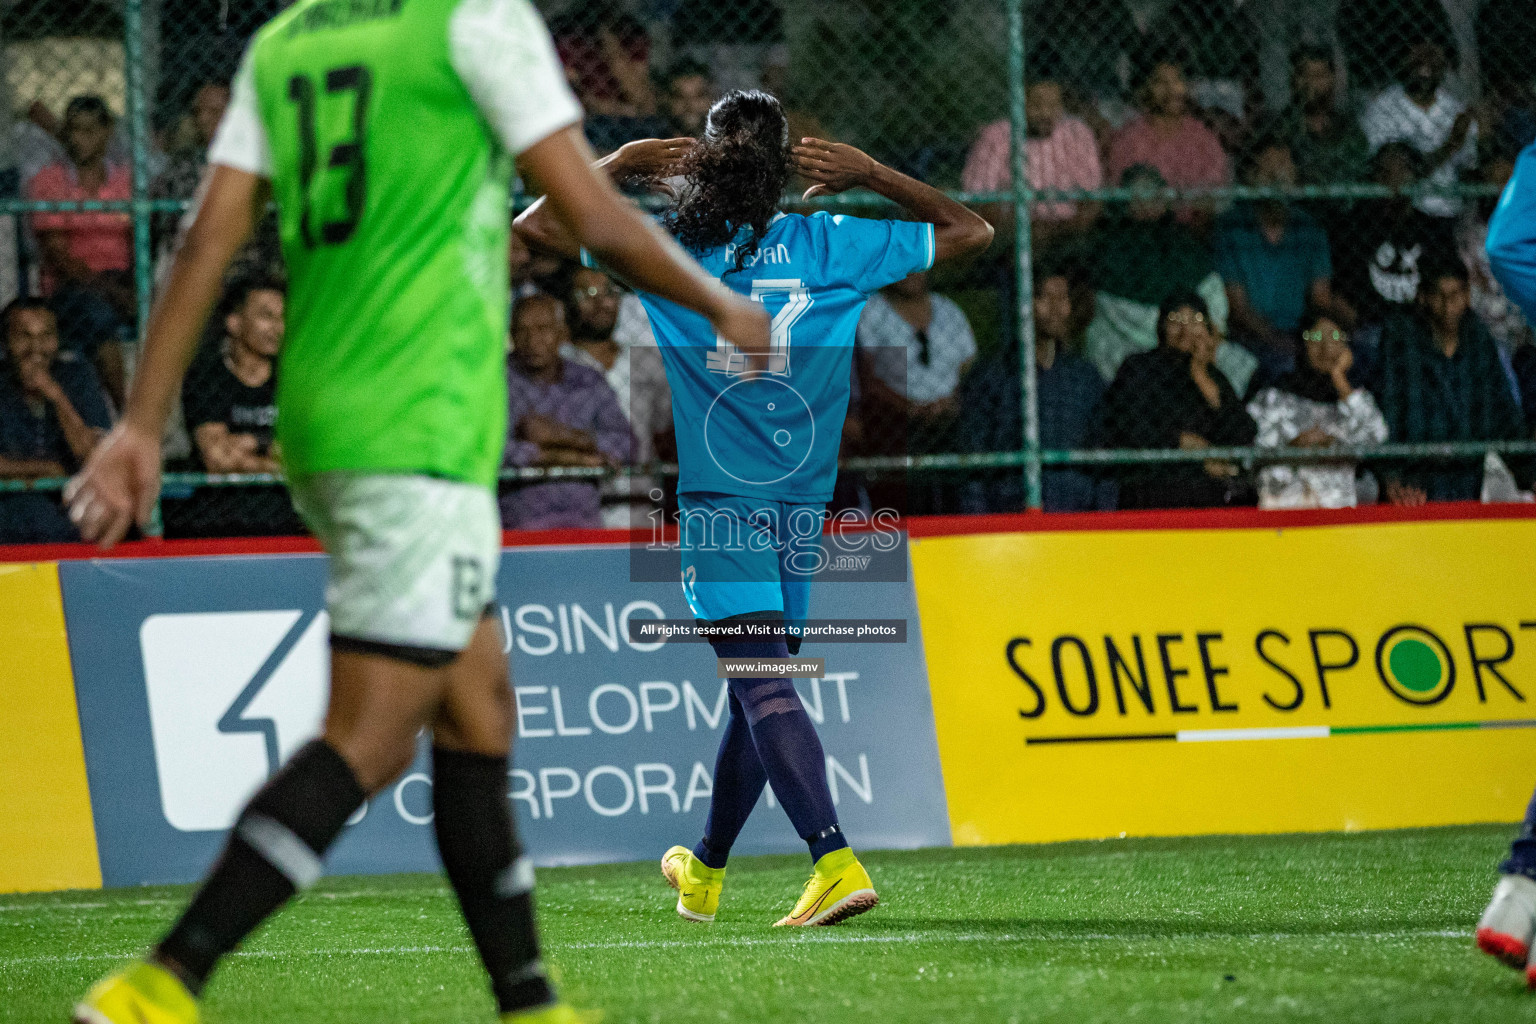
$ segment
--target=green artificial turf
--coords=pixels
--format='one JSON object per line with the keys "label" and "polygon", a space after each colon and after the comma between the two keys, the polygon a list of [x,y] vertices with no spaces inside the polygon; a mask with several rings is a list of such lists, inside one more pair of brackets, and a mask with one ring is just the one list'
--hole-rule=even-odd
{"label": "green artificial turf", "polygon": [[[1317,836],[1227,837],[876,853],[864,856],[882,897],[878,909],[835,929],[771,929],[797,894],[809,864],[803,856],[733,860],[720,918],[710,926],[685,923],[673,914],[673,897],[652,863],[540,871],[538,897],[547,957],[571,1002],[605,1009],[607,1022],[642,1021],[1184,1021],[1224,1020],[1536,1022],[1536,1001],[1517,974],[1474,951],[1471,935],[1512,827],[1469,827]],[[449,891],[433,875],[327,879],[254,937],[215,977],[206,994],[205,1019],[213,1024],[493,1022],[491,1002]],[[180,908],[185,887],[0,897],[0,1021],[58,1023],[90,981],[154,938]]]}

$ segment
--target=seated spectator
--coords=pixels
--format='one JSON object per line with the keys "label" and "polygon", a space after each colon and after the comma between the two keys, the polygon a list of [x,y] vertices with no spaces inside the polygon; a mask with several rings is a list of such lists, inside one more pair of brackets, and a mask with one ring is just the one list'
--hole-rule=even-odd
{"label": "seated spectator", "polygon": [[[1098,189],[1104,184],[1097,143],[1091,129],[1084,122],[1065,113],[1062,85],[1053,79],[1037,79],[1026,89],[1026,152],[1029,183],[1034,190]],[[984,126],[967,157],[961,180],[961,189],[971,192],[1003,192],[1012,188],[1010,120],[1003,118]],[[1036,203],[1031,207],[1032,239],[1036,247],[1045,247],[1063,237],[1085,232],[1099,215],[1102,205],[1096,202],[1061,201]],[[1012,228],[1013,204],[993,204],[984,212],[999,228]]]}
{"label": "seated spectator", "polygon": [[[1469,274],[1472,311],[1487,327],[1500,347],[1502,356],[1507,359],[1518,349],[1532,341],[1532,331],[1519,307],[1507,297],[1502,286],[1492,273],[1486,248],[1489,219],[1498,200],[1496,195],[1469,202],[1455,230],[1455,240],[1458,253]],[[1511,153],[1499,152],[1490,155],[1480,168],[1483,183],[1497,187],[1501,192],[1513,174],[1514,162]]]}
{"label": "seated spectator", "polygon": [[[1332,291],[1332,269],[1327,236],[1311,216],[1281,198],[1241,203],[1219,219],[1216,237],[1216,268],[1223,278],[1230,309],[1230,326],[1233,338],[1256,355],[1268,380],[1295,368],[1297,334],[1305,310],[1309,304],[1349,328],[1354,325],[1354,311]],[[1297,181],[1289,145],[1276,135],[1257,142],[1247,158],[1244,177],[1249,186],[1291,188]]]}
{"label": "seated spectator", "polygon": [[[1200,294],[1218,334],[1225,327],[1228,312],[1225,291],[1208,246],[1186,225],[1175,220],[1166,200],[1151,194],[1167,186],[1160,173],[1148,164],[1128,168],[1119,184],[1142,193],[1125,205],[1124,212],[1100,227],[1091,238],[1087,248],[1097,256],[1095,312],[1085,335],[1084,353],[1106,381],[1112,380],[1128,355],[1156,348],[1161,331],[1159,307],[1167,296],[1182,289]],[[1242,347],[1222,341],[1215,360],[1235,387],[1245,392],[1258,361]]]}
{"label": "seated spectator", "polygon": [[[1298,367],[1255,396],[1247,407],[1258,428],[1255,444],[1265,447],[1328,448],[1337,445],[1364,445],[1384,443],[1389,432],[1386,423],[1370,392],[1351,383],[1349,376],[1354,360],[1346,331],[1325,315],[1313,314],[1302,333],[1305,351]],[[1355,463],[1334,461],[1266,465],[1259,473],[1259,502],[1261,508],[1352,508],[1359,503]],[[1366,501],[1374,500],[1375,484],[1373,477]]]}
{"label": "seated spectator", "polygon": [[[95,448],[111,422],[96,371],[74,353],[60,352],[56,317],[48,305],[38,298],[14,299],[0,314],[5,334],[5,359],[0,365],[0,479],[27,480],[64,477],[75,472]],[[68,542],[81,539],[53,492],[0,495],[0,543]]]}
{"label": "seated spectator", "polygon": [[[616,394],[620,409],[637,439],[632,461],[639,465],[656,460],[656,435],[671,429],[671,398],[660,351],[651,332],[648,317],[636,295],[622,294],[603,273],[589,268],[578,268],[572,275],[566,303],[566,322],[570,325],[571,341],[560,349],[562,357],[599,371]],[[643,516],[652,506],[646,495],[659,484],[654,478],[617,477],[605,481],[601,489],[604,526],[624,529],[643,522]]]}
{"label": "seated spectator", "polygon": [[[975,338],[964,312],[951,300],[930,291],[927,272],[916,273],[869,297],[858,326],[857,341],[865,374],[861,392],[869,441],[887,454],[928,454],[952,450],[960,380],[977,353]],[[929,514],[953,510],[947,481],[931,477],[907,481],[907,514]]]}
{"label": "seated spectator", "polygon": [[[127,213],[32,213],[31,226],[41,253],[43,293],[51,297],[58,316],[61,341],[66,350],[81,353],[96,364],[112,398],[121,408],[126,382],[121,344],[134,318],[134,292],[128,275],[132,267],[131,220]],[[74,98],[67,107],[62,134],[68,160],[43,166],[27,185],[27,198],[38,201],[127,200],[132,196],[128,166],[107,161],[107,153],[115,119],[101,97],[87,95]]]}
{"label": "seated spectator", "polygon": [[209,473],[279,473],[281,469],[275,448],[277,361],[284,338],[285,287],[277,281],[256,279],[237,283],[229,290],[221,343],[203,350],[184,380],[182,401],[185,419],[200,468]]}
{"label": "seated spectator", "polygon": [[[282,471],[276,438],[278,361],[285,334],[285,285],[280,280],[263,277],[240,278],[226,290],[217,343],[204,345],[186,374],[182,390],[182,411],[187,434],[192,440],[194,467],[210,474],[276,474]],[[167,495],[162,505],[167,536],[192,537],[294,535],[306,533],[283,486],[277,485],[202,486],[186,497]]]}
{"label": "seated spectator", "polygon": [[[1477,125],[1466,105],[1442,86],[1449,64],[1445,48],[1436,40],[1424,39],[1409,47],[1396,83],[1388,87],[1372,101],[1361,116],[1361,125],[1373,154],[1391,142],[1405,142],[1421,154],[1428,181],[1439,186],[1457,185],[1461,171],[1476,165]],[[1418,200],[1417,208],[1434,217],[1451,218],[1461,213],[1462,200],[1449,196],[1424,196]]]}
{"label": "seated spectator", "polygon": [[[1180,61],[1170,56],[1153,63],[1140,86],[1138,98],[1142,113],[1116,132],[1108,154],[1108,177],[1120,181],[1127,170],[1136,165],[1146,164],[1156,168],[1168,186],[1178,189],[1213,187],[1231,183],[1231,165],[1216,135],[1189,111],[1188,88]],[[1176,216],[1182,222],[1207,221],[1214,207],[1211,202],[1181,203]]]}
{"label": "seated spectator", "polygon": [[1277,118],[1274,131],[1290,145],[1299,183],[1309,185],[1361,182],[1368,173],[1370,148],[1357,122],[1340,111],[1338,77],[1334,54],[1329,48],[1318,46],[1302,46],[1293,53],[1291,63],[1292,102]]}
{"label": "seated spectator", "polygon": [[[195,192],[205,170],[207,149],[229,103],[229,86],[221,81],[207,81],[196,89],[186,116],[187,134],[182,146],[170,154],[166,169],[151,183],[151,197],[155,199],[190,200]],[[173,212],[160,212],[152,218],[153,242],[157,258],[164,255],[173,242],[181,215]]]}
{"label": "seated spectator", "polygon": [[[515,467],[542,466],[616,467],[631,461],[635,442],[614,393],[597,370],[560,357],[561,346],[567,339],[564,304],[547,295],[525,297],[512,310],[513,345],[507,368],[509,410],[508,441],[502,464]],[[508,529],[594,528],[603,526],[598,484],[582,478],[515,486],[500,499],[503,522]]]}
{"label": "seated spectator", "polygon": [[[1086,448],[1105,384],[1096,370],[1073,351],[1072,286],[1067,274],[1048,270],[1036,273],[1034,288],[1035,361],[1040,444],[1044,449],[1067,450]],[[1023,443],[1020,367],[1017,346],[1010,345],[980,361],[962,381],[959,400],[958,449],[968,452],[1018,451]],[[961,510],[968,513],[1015,512],[1025,506],[1020,468],[974,471],[967,475]],[[1084,511],[1109,506],[1100,498],[1095,477],[1081,470],[1067,467],[1046,467],[1041,478],[1043,509],[1050,512]]]}
{"label": "seated spectator", "polygon": [[930,291],[927,272],[917,272],[871,296],[860,319],[856,337],[870,375],[865,402],[876,402],[894,421],[909,425],[909,445],[935,450],[958,411],[957,393],[960,380],[977,353],[975,338],[965,314],[952,300]]}
{"label": "seated spectator", "polygon": [[[1169,296],[1159,309],[1157,349],[1128,357],[1104,395],[1100,446],[1109,448],[1188,449],[1251,445],[1257,428],[1229,381],[1213,361],[1220,338],[1212,326],[1205,301],[1193,291],[1181,290]],[[1255,504],[1254,488],[1238,465],[1220,460],[1136,465],[1121,467],[1118,504],[1121,509],[1154,508],[1197,508]]]}
{"label": "seated spectator", "polygon": [[585,0],[551,21],[551,30],[560,59],[587,115],[584,129],[592,145],[600,154],[615,150],[629,141],[667,135],[666,121],[659,116],[650,70],[651,41],[642,23],[609,0]]}
{"label": "seated spectator", "polygon": [[[1396,312],[1411,311],[1421,288],[1421,267],[1444,263],[1456,257],[1449,222],[1419,212],[1405,195],[1398,194],[1389,198],[1360,202],[1332,238],[1335,290],[1357,314],[1356,346],[1363,358],[1374,352],[1382,323]],[[1389,143],[1376,152],[1372,162],[1372,181],[1396,190],[1406,189],[1417,177],[1418,154],[1405,143]]]}
{"label": "seated spectator", "polygon": [[[1382,333],[1379,376],[1375,391],[1395,442],[1449,442],[1523,439],[1528,434],[1495,344],[1484,325],[1470,311],[1469,281],[1464,266],[1454,260],[1425,267],[1416,315],[1397,315],[1388,321]],[[1385,494],[1393,504],[1411,506],[1430,501],[1476,501],[1481,497],[1482,456],[1456,460],[1416,460],[1384,466]],[[1525,477],[1523,461],[1508,460],[1517,477]],[[1529,487],[1529,478],[1519,480],[1522,487]]]}
{"label": "seated spectator", "polygon": [[669,123],[669,134],[674,137],[699,137],[703,135],[708,112],[718,95],[707,66],[698,61],[684,59],[674,64],[665,75],[663,98],[664,113]]}

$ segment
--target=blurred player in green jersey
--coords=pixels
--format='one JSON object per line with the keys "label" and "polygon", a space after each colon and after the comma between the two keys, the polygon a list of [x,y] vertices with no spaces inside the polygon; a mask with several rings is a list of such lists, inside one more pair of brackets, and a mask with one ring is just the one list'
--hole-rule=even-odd
{"label": "blurred player in green jersey", "polygon": [[277,432],[294,502],[331,557],[326,599],[332,630],[331,689],[323,735],[297,752],[240,813],[222,856],[184,914],[148,956],[95,985],[74,1012],[84,1024],[189,1024],[197,1019],[196,997],[218,961],[286,900],[319,877],[323,856],[357,808],[410,764],[421,729],[433,730],[434,829],[441,856],[505,1020],[555,1022],[577,1019],[553,994],[540,960],[532,907],[533,868],[516,841],[506,792],[513,702],[498,627],[483,614],[493,600],[501,540],[494,487],[505,434],[504,354],[508,308],[509,183],[514,165],[546,190],[551,208],[588,249],[642,287],[706,315],[723,337],[754,354],[768,350],[768,317],[760,305],[731,294],[629,206],[591,164],[580,116],[542,21],[526,0],[301,0],[256,33],[233,84],[231,102],[213,145],[197,211],[151,324],[122,422],[66,491],[72,516],[85,537],[108,548],[149,515],[159,488],[161,432],[228,263],[272,197],[291,278]]}

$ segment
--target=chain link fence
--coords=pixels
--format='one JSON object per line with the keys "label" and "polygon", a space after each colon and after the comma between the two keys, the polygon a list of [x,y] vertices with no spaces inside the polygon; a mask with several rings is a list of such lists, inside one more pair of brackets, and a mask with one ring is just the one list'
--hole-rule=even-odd
{"label": "chain link fence", "polygon": [[[1526,51],[1536,32],[1536,5],[1526,0],[1085,0],[1072,6],[1033,0],[576,0],[540,4],[586,116],[586,134],[600,153],[640,138],[698,134],[710,102],[728,88],[766,88],[784,101],[793,134],[846,142],[971,204],[999,229],[992,251],[974,264],[914,277],[872,298],[861,325],[837,506],[928,513],[1222,506],[1307,507],[1451,500],[1517,500],[1535,470],[1536,354],[1530,327],[1490,276],[1481,248],[1489,213],[1520,149],[1536,139],[1536,69]],[[0,540],[70,540],[56,492],[88,448],[63,408],[92,428],[106,427],[120,407],[145,318],[248,36],[286,3],[220,0],[0,1],[0,299],[10,302],[0,392]],[[298,532],[271,444],[273,379],[281,361],[283,268],[271,222],[237,259],[169,431],[160,521],[168,537]],[[573,360],[595,367],[614,389],[630,438],[598,443],[555,466],[507,463],[502,507],[509,527],[634,524],[671,500],[671,413],[664,375],[639,302],[602,276],[514,248],[514,302],[545,292],[565,306]],[[540,491],[585,480],[601,497],[566,515]],[[869,194],[812,203],[870,216],[897,215]]]}

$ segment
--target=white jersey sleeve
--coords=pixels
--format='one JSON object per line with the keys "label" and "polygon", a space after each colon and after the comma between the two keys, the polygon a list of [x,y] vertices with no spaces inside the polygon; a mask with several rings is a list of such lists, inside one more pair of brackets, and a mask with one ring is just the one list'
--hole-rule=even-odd
{"label": "white jersey sleeve", "polygon": [[272,159],[269,141],[259,113],[254,80],[253,47],[248,46],[232,84],[229,103],[208,151],[208,162],[267,177],[272,175]]}
{"label": "white jersey sleeve", "polygon": [[528,0],[462,0],[448,22],[449,61],[506,149],[516,155],[552,134],[582,120],[583,112],[567,81],[546,26]]}

